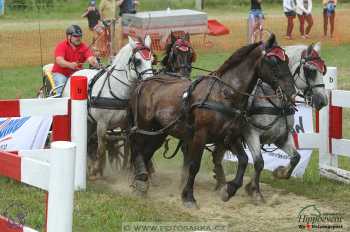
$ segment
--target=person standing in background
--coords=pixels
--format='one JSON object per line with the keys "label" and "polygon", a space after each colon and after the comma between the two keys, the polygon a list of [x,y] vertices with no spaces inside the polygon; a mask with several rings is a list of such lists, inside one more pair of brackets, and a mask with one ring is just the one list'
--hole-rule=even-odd
{"label": "person standing in background", "polygon": [[110,56],[110,60],[112,60],[114,55],[115,55],[115,50],[114,46],[115,42],[115,27],[117,14],[116,13],[116,4],[117,0],[101,0],[99,7],[100,12],[101,16],[101,19],[105,27],[107,27],[107,33],[106,38],[107,36],[106,42],[109,44],[104,47],[110,48],[108,49],[111,50],[106,53]]}
{"label": "person standing in background", "polygon": [[292,33],[294,26],[294,22],[293,22],[296,16],[296,11],[295,13],[296,7],[294,0],[283,0],[283,4],[284,14],[286,15],[287,19],[287,25],[286,38],[288,39],[292,39]]}
{"label": "person standing in background", "polygon": [[337,0],[323,0],[323,13],[324,31],[324,36],[327,36],[328,22],[329,20],[330,28],[330,35],[331,39],[333,37],[334,29],[335,14],[335,10],[337,2]]}
{"label": "person standing in background", "polygon": [[[312,10],[312,0],[296,0],[296,13],[297,13],[300,25],[300,32],[301,36],[303,39],[308,38],[310,38],[310,32],[313,25],[313,20],[311,12]],[[305,20],[307,23],[306,31],[305,29]]]}
{"label": "person standing in background", "polygon": [[116,18],[116,10],[115,12],[116,6],[116,0],[101,0],[99,7],[100,12],[101,16],[101,19],[104,21],[111,21]]}
{"label": "person standing in background", "polygon": [[137,13],[136,12],[136,6],[139,5],[139,1],[135,0],[117,0],[116,3],[116,5],[119,9],[119,18],[116,23],[117,37],[117,50],[119,51],[123,44],[122,45],[123,38],[122,19],[122,15],[126,13],[133,14]]}
{"label": "person standing in background", "polygon": [[96,40],[98,35],[94,29],[94,28],[98,23],[101,17],[99,12],[97,8],[96,7],[96,2],[97,1],[93,0],[91,1],[90,1],[89,5],[85,12],[83,13],[82,17],[86,17],[88,21],[88,26],[90,30],[93,34],[93,44]]}
{"label": "person standing in background", "polygon": [[248,20],[248,43],[252,43],[263,40],[262,39],[264,17],[261,6],[262,0],[251,0],[251,9],[249,13]]}

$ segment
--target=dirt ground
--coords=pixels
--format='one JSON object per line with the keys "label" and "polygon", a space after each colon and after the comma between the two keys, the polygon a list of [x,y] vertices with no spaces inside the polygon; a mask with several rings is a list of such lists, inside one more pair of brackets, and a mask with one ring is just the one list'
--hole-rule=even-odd
{"label": "dirt ground", "polygon": [[[15,67],[45,64],[53,61],[53,51],[56,43],[64,38],[64,27],[74,22],[65,20],[60,21],[54,20],[47,20],[39,22],[34,20],[28,21],[5,21],[1,23],[0,28],[0,62],[0,68]],[[327,37],[323,37],[323,21],[321,13],[314,12],[314,26],[311,33],[311,39],[307,40],[301,40],[298,32],[299,22],[295,19],[295,26],[293,34],[295,38],[294,40],[285,40],[284,37],[286,26],[286,18],[280,13],[272,13],[266,15],[265,28],[275,33],[278,39],[282,45],[286,45],[300,43],[309,43],[317,41],[334,45],[345,43],[350,41],[350,31],[347,24],[342,22],[349,22],[350,16],[347,9],[337,9],[335,35],[333,39]],[[226,14],[222,15],[209,15],[209,18],[213,18],[217,19],[223,24],[230,29],[230,34],[223,36],[193,36],[192,41],[195,49],[210,52],[217,52],[230,51],[246,44],[246,31],[247,23],[245,15],[235,15]],[[85,36],[84,40],[88,43],[92,40],[91,33],[84,26]],[[86,20],[76,20],[74,23],[81,25],[86,25]]]}
{"label": "dirt ground", "polygon": [[[157,167],[156,184],[151,185],[147,196],[144,200],[156,202],[161,207],[162,203],[171,204],[175,205],[177,210],[188,213],[203,222],[213,223],[218,222],[228,223],[230,232],[286,232],[307,231],[306,229],[302,230],[298,228],[300,224],[304,225],[307,223],[298,223],[298,217],[299,213],[305,206],[314,205],[323,213],[339,213],[339,205],[332,204],[331,202],[322,202],[293,194],[283,190],[273,188],[266,184],[261,184],[262,192],[267,203],[258,203],[248,196],[243,187],[238,191],[236,195],[227,202],[222,202],[218,192],[214,190],[215,184],[214,179],[207,175],[199,174],[196,179],[194,192],[196,199],[199,204],[199,209],[188,209],[182,206],[180,184],[180,172],[167,168]],[[132,182],[131,175],[119,174],[113,177],[109,177],[102,182],[112,191],[129,197],[133,192],[130,186]],[[342,223],[343,229],[328,231],[339,231],[343,232],[350,231],[349,219],[345,219]],[[248,183],[249,177],[243,182]],[[169,215],[169,221],[171,221],[171,215]],[[329,230],[320,230],[324,232]]]}

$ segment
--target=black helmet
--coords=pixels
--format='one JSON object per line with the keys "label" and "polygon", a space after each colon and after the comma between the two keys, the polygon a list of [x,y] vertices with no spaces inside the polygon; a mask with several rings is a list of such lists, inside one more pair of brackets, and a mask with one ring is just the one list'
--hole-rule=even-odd
{"label": "black helmet", "polygon": [[81,26],[76,25],[73,25],[69,26],[66,30],[66,35],[78,36],[82,36],[83,35],[82,30],[80,27]]}

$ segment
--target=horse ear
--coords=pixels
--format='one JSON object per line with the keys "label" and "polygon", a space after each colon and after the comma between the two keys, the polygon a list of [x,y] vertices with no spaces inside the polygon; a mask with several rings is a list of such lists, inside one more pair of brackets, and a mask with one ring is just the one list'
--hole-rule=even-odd
{"label": "horse ear", "polygon": [[147,48],[151,49],[151,45],[152,41],[150,35],[146,35],[145,39],[144,40],[144,44]]}
{"label": "horse ear", "polygon": [[315,47],[313,47],[316,52],[319,53],[320,53],[321,49],[321,44],[322,43],[318,42],[313,46]]}
{"label": "horse ear", "polygon": [[310,44],[307,48],[307,55],[309,55],[312,51],[314,48],[314,44]]}
{"label": "horse ear", "polygon": [[185,40],[189,42],[190,40],[190,36],[188,32],[186,34],[185,32],[184,39]]}
{"label": "horse ear", "polygon": [[266,49],[269,49],[276,45],[277,45],[276,37],[274,33],[271,33],[271,34],[268,40],[266,41],[265,46]]}
{"label": "horse ear", "polygon": [[129,43],[133,50],[134,49],[136,48],[136,43],[133,39],[132,37],[128,36]]}

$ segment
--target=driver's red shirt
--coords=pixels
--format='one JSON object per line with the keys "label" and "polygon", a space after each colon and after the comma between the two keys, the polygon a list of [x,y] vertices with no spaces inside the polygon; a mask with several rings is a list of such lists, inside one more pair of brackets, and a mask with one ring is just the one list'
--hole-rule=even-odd
{"label": "driver's red shirt", "polygon": [[[75,62],[79,63],[79,64],[78,68],[82,68],[82,64],[90,57],[93,56],[93,53],[85,43],[81,43],[79,46],[75,47],[69,44],[67,40],[64,40],[57,45],[55,51],[55,59],[60,56],[64,58],[66,61],[71,62]],[[60,73],[68,77],[76,71],[69,68],[64,68],[60,66],[55,62],[52,71],[54,73]]]}

